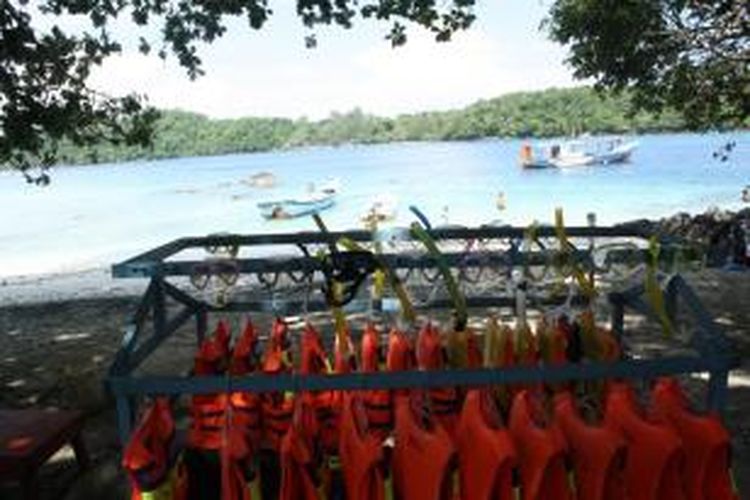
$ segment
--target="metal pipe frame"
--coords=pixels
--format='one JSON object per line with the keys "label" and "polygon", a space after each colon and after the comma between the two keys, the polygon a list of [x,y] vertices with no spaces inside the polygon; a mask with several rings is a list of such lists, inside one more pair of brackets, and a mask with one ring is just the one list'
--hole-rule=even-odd
{"label": "metal pipe frame", "polygon": [[[135,376],[134,371],[166,339],[191,319],[195,321],[197,344],[206,336],[209,314],[217,312],[283,312],[288,315],[329,310],[329,305],[324,300],[298,301],[236,301],[220,307],[199,300],[167,281],[168,276],[188,276],[201,261],[165,261],[183,250],[211,246],[290,245],[331,244],[344,237],[357,241],[372,241],[373,234],[364,230],[336,233],[307,233],[264,235],[228,235],[178,239],[112,267],[114,277],[151,277],[150,283],[125,331],[121,347],[110,369],[107,384],[115,398],[119,434],[123,445],[130,435],[138,399],[148,395],[196,394],[235,391],[250,392],[423,387],[450,386],[476,386],[523,382],[551,382],[611,378],[646,379],[659,376],[687,373],[710,373],[706,408],[721,412],[726,404],[728,372],[740,363],[728,340],[684,279],[677,275],[663,284],[668,315],[675,321],[679,305],[691,314],[699,325],[690,341],[698,356],[677,356],[646,360],[624,359],[615,363],[590,362],[560,366],[515,367],[506,369],[452,370],[440,372],[418,372],[303,376],[294,374],[271,376],[256,374],[240,377],[191,377]],[[445,257],[452,268],[480,267],[490,265],[507,267],[551,265],[557,252],[551,249],[523,253],[512,240],[509,249],[498,252],[446,253]],[[286,258],[233,259],[240,274],[259,274],[321,270],[321,261],[312,256]],[[609,294],[612,328],[617,337],[623,336],[625,309],[631,309],[650,316],[656,315],[644,298],[644,287],[640,285],[623,292]],[[522,240],[526,229],[513,227],[483,227],[474,229],[434,229],[429,232],[437,240],[501,239]],[[566,229],[566,235],[575,238],[647,238],[651,236],[633,227],[575,227]],[[434,266],[434,259],[426,255],[384,254],[382,258],[394,269],[426,269]],[[515,307],[514,296],[467,297],[469,309]],[[645,250],[617,250],[607,255],[608,262],[632,262],[634,258],[643,261],[647,256]],[[382,311],[382,301],[356,300],[344,307],[346,311]],[[571,257],[594,271],[591,243],[587,250],[574,250]],[[451,309],[452,303],[445,298],[414,305],[419,309]],[[529,307],[561,303],[564,297],[545,297],[530,301]],[[554,227],[540,227],[536,234],[541,237],[555,237]],[[167,298],[179,304],[177,312],[169,315]],[[575,296],[574,303],[585,303],[585,297]],[[151,325],[151,335],[143,336],[147,324]],[[670,256],[668,245],[659,255]]]}
{"label": "metal pipe frame", "polygon": [[[368,231],[359,230],[327,233],[311,232],[248,235],[220,235],[180,238],[113,266],[113,276],[118,278],[149,277],[159,274],[166,276],[190,275],[195,265],[203,261],[165,262],[184,250],[209,247],[228,246],[237,248],[270,245],[287,245],[300,246],[317,244],[330,245],[344,238],[359,242],[370,242],[378,235]],[[525,228],[508,226],[488,227],[475,228],[438,228],[427,231],[433,239],[442,241],[503,239],[521,241],[527,232]],[[292,258],[236,259],[240,273],[320,270],[320,261],[314,258]],[[648,239],[652,235],[634,225],[605,227],[566,227],[566,235],[571,238],[629,238]],[[427,256],[419,258],[396,254],[383,256],[391,267],[432,267],[435,260]],[[525,264],[540,265],[550,262],[548,252],[530,253],[523,256],[514,245],[509,252],[515,265]],[[540,226],[535,233],[538,238],[556,238],[555,228],[548,226]],[[399,240],[413,240],[408,229],[400,228],[384,234],[397,234]],[[497,253],[482,254],[475,251],[474,265],[483,264],[481,257],[497,258]],[[454,254],[447,253],[446,257],[451,265],[466,257],[464,253]],[[672,239],[661,238],[666,249],[675,244]],[[580,259],[590,252],[575,252],[574,258]],[[507,256],[502,256],[500,264],[507,263]]]}

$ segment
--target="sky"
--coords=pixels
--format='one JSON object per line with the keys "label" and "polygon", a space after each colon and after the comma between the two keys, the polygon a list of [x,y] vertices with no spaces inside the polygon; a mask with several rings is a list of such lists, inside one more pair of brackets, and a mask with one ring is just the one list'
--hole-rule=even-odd
{"label": "sky", "polygon": [[[164,62],[156,56],[142,56],[133,45],[126,45],[122,54],[109,59],[91,75],[92,87],[113,95],[135,92],[147,95],[150,103],[161,108],[177,108],[202,113],[214,118],[232,118],[244,116],[273,116],[320,119],[334,111],[345,112],[357,107],[366,112],[384,116],[415,112],[459,108],[483,98],[492,98],[509,92],[575,85],[571,69],[564,64],[565,49],[549,41],[538,28],[551,2],[538,0],[479,0],[477,21],[467,32],[458,33],[450,43],[437,43],[426,31],[411,26],[407,46],[393,49],[384,38],[389,25],[362,19],[350,32],[339,28],[318,31],[318,46],[314,49],[305,49],[304,38],[306,31],[295,14],[293,0],[280,0],[274,7],[274,14],[261,31],[251,31],[242,19],[231,19],[225,36],[211,45],[201,45],[199,51],[206,74],[192,82],[173,57]],[[129,24],[114,29],[119,39],[135,41],[139,33]]]}

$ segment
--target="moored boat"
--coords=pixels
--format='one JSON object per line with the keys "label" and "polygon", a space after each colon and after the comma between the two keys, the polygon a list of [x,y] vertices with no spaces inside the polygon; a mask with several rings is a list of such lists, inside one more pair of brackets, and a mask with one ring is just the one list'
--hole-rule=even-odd
{"label": "moored boat", "polygon": [[311,184],[306,195],[295,198],[291,198],[261,202],[256,205],[264,218],[271,220],[279,220],[295,218],[311,215],[330,208],[335,204],[335,198],[340,188],[340,181],[337,179],[328,179],[317,188]]}
{"label": "moored boat", "polygon": [[581,140],[558,142],[535,146],[525,142],[521,147],[520,162],[522,167],[528,169],[553,168],[567,168],[601,164],[621,163],[628,161],[638,145],[636,141],[617,138],[598,139],[592,138]]}
{"label": "moored boat", "polygon": [[330,194],[328,195],[319,195],[306,198],[289,199],[273,201],[263,202],[257,204],[262,216],[267,219],[289,219],[315,214],[332,207],[335,203],[334,196],[336,195]]}

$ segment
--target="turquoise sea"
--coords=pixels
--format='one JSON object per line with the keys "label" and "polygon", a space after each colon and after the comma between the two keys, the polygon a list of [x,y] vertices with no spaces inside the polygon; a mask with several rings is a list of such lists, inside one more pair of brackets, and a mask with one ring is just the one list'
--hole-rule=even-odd
{"label": "turquoise sea", "polygon": [[[750,181],[750,132],[723,134],[690,134],[646,135],[638,138],[640,145],[630,163],[555,171],[523,171],[518,165],[519,140],[409,143],[307,148],[276,152],[150,161],[54,169],[52,184],[44,188],[27,185],[19,175],[9,172],[0,173],[0,194],[3,208],[0,217],[0,276],[73,271],[105,266],[180,236],[225,232],[281,232],[315,229],[310,219],[264,222],[254,205],[261,200],[303,194],[308,183],[334,177],[341,179],[341,191],[336,206],[323,214],[330,228],[342,229],[360,227],[359,218],[375,196],[387,193],[399,200],[396,225],[405,225],[413,219],[407,206],[416,204],[436,223],[476,225],[500,219],[507,223],[526,225],[533,221],[552,222],[554,207],[563,206],[568,224],[585,224],[587,212],[596,212],[599,225],[645,217],[663,217],[679,211],[700,212],[712,206],[733,209],[743,207],[739,193]],[[262,171],[272,172],[279,181],[273,189],[252,188],[240,181]],[[725,163],[714,159],[711,154],[730,139],[736,141],[736,147]],[[499,192],[504,192],[508,208],[500,213],[495,204]]]}

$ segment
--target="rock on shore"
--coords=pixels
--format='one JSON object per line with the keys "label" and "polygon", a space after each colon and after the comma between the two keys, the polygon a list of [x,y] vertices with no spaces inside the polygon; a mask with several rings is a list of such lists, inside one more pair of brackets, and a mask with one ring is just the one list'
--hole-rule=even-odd
{"label": "rock on shore", "polygon": [[749,266],[750,262],[750,208],[735,212],[715,208],[698,215],[692,215],[682,212],[675,215],[655,221],[644,219],[625,223],[624,226],[635,226],[648,232],[677,237],[702,247],[706,253],[708,266],[719,267],[731,264]]}

